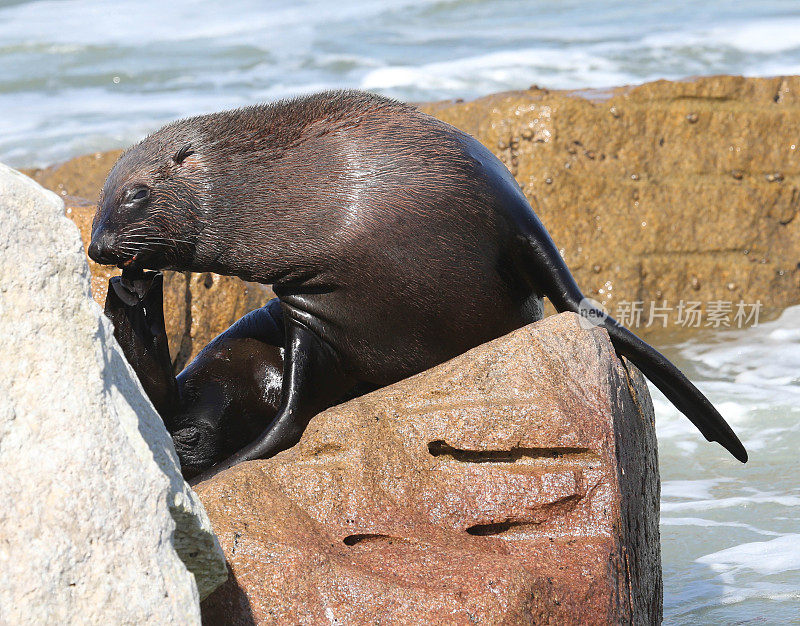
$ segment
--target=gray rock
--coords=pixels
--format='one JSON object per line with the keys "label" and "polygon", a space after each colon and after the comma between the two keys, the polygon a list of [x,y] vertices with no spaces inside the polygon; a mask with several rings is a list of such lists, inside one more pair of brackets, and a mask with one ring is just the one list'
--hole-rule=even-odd
{"label": "gray rock", "polygon": [[18,172],[0,164],[0,478],[0,624],[188,624],[200,622],[199,601],[227,578],[225,561],[201,504],[181,477],[172,441],[114,340],[110,324],[90,295],[88,269],[77,228],[64,216],[62,200]]}

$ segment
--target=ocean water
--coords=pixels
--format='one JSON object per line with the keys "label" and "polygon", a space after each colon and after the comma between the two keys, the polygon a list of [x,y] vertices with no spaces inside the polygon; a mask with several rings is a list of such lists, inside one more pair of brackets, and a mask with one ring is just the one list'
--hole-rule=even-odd
{"label": "ocean water", "polygon": [[751,459],[744,466],[701,437],[692,425],[651,385],[655,407],[662,482],[661,527],[665,601],[665,624],[777,624],[800,623],[800,481],[797,466],[800,443],[800,305],[784,310],[779,318],[748,329],[706,332],[681,343],[659,347],[691,378],[727,419],[747,448]]}
{"label": "ocean water", "polygon": [[[17,167],[45,165],[80,154],[124,146],[174,118],[331,88],[358,87],[414,101],[472,97],[536,84],[552,88],[600,88],[658,79],[722,73],[762,76],[800,73],[800,1],[739,2],[532,0],[271,0],[194,1],[0,0],[0,160]],[[666,624],[800,623],[800,484],[796,470],[800,445],[800,306],[786,310],[778,319],[747,330],[696,334],[688,341],[658,346],[682,367],[728,418],[750,451],[751,461],[744,467],[702,437],[654,388],[662,475],[662,533]]]}
{"label": "ocean water", "polygon": [[47,164],[75,155],[127,144],[174,118],[330,88],[359,87],[414,101],[459,97],[468,98],[537,84],[552,88],[606,87],[702,74],[731,73],[759,76],[800,73],[800,4],[796,0],[726,1],[557,0],[228,0],[221,2],[130,0],[0,0],[0,160],[16,167]]}

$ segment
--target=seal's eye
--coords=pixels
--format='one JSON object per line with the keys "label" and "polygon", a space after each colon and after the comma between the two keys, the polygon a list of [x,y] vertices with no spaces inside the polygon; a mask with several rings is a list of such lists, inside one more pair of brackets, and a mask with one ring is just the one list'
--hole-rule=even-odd
{"label": "seal's eye", "polygon": [[150,193],[150,190],[146,188],[139,188],[131,197],[132,200],[143,200],[149,197]]}

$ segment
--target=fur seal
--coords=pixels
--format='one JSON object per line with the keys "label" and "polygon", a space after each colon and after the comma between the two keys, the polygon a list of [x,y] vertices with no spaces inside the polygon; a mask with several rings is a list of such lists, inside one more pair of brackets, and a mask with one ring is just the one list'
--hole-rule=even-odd
{"label": "fur seal", "polygon": [[124,271],[122,277],[110,278],[104,313],[114,324],[114,335],[173,439],[184,477],[190,479],[227,458],[256,439],[276,415],[280,404],[283,370],[284,327],[280,305],[277,298],[247,314],[210,342],[176,377],[173,372],[163,314],[163,278],[161,273]]}
{"label": "fur seal", "polygon": [[[580,311],[586,301],[553,242],[508,170],[488,149],[471,136],[404,103],[359,91],[338,91],[174,121],[123,153],[109,174],[100,197],[88,254],[99,263],[146,268],[219,273],[273,285],[283,312],[286,346],[281,407],[260,438],[211,470],[218,471],[242,461],[270,456],[297,443],[309,419],[360,385],[383,386],[419,372],[539,318],[545,295],[559,311]],[[618,351],[630,359],[710,441],[717,441],[743,463],[748,457],[743,445],[711,403],[669,360],[604,313],[590,308]]]}

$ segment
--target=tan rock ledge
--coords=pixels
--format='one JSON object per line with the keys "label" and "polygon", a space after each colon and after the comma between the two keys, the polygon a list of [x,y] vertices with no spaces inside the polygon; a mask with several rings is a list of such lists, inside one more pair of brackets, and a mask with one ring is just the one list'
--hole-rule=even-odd
{"label": "tan rock ledge", "polygon": [[562,314],[520,329],[421,374],[315,416],[299,445],[271,459],[242,464],[197,487],[224,550],[232,573],[228,582],[203,603],[204,623],[404,624],[651,623],[661,621],[662,601],[659,537],[659,480],[652,405],[643,377],[634,367],[618,359],[604,330],[582,328],[576,315]]}

